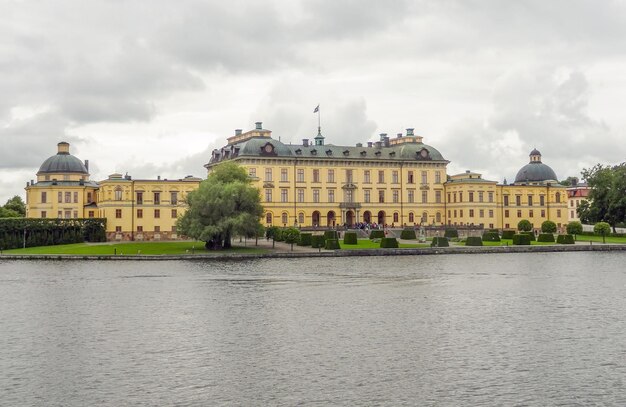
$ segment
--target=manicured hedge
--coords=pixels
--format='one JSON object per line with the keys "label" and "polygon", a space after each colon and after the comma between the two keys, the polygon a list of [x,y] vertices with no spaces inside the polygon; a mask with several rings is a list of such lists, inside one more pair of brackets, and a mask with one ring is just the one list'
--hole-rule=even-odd
{"label": "manicured hedge", "polygon": [[556,242],[559,244],[575,244],[573,235],[569,234],[561,234],[557,236],[557,238]]}
{"label": "manicured hedge", "polygon": [[458,233],[457,229],[447,228],[444,233],[444,237],[449,238],[458,238]]}
{"label": "manicured hedge", "polygon": [[500,237],[497,232],[489,231],[483,233],[482,238],[483,241],[497,242],[501,241]]}
{"label": "manicured hedge", "polygon": [[537,240],[539,242],[555,242],[554,235],[551,233],[542,233],[538,235]]}
{"label": "manicured hedge", "polygon": [[324,248],[328,250],[333,250],[340,249],[340,247],[338,239],[326,239]]}
{"label": "manicured hedge", "polygon": [[466,246],[483,246],[483,242],[480,236],[471,236],[466,238]]}
{"label": "manicured hedge", "polygon": [[515,234],[512,239],[513,241],[513,245],[530,245],[530,237],[527,233],[524,233],[520,234]]}
{"label": "manicured hedge", "polygon": [[431,243],[431,247],[449,247],[449,243],[447,238],[445,237],[434,237]]}
{"label": "manicured hedge", "polygon": [[347,232],[344,234],[344,238],[343,243],[345,244],[354,245],[358,244],[357,235],[357,233],[355,232]]}
{"label": "manicured hedge", "polygon": [[312,241],[312,233],[301,233],[300,235],[300,239],[298,243],[298,246],[310,246]]}
{"label": "manicured hedge", "polygon": [[398,242],[396,238],[388,238],[386,237],[381,239],[380,243],[380,247],[383,248],[397,248],[399,247]]}
{"label": "manicured hedge", "polygon": [[416,240],[417,238],[416,234],[414,229],[404,229],[401,233],[401,234],[400,238],[406,240]]}
{"label": "manicured hedge", "polygon": [[20,248],[24,246],[24,238],[26,247],[44,246],[62,244],[89,242],[101,242],[106,241],[106,219],[102,218],[48,219],[22,218],[6,218],[0,220],[0,248],[7,249]]}
{"label": "manicured hedge", "polygon": [[338,239],[337,231],[335,230],[328,230],[324,232],[324,238],[325,240],[332,239]]}
{"label": "manicured hedge", "polygon": [[531,242],[534,241],[536,241],[536,238],[534,232],[519,232],[522,234],[526,234],[528,235]]}
{"label": "manicured hedge", "polygon": [[312,248],[320,248],[325,246],[325,240],[323,235],[312,235],[311,238],[311,244]]}
{"label": "manicured hedge", "polygon": [[382,230],[373,230],[370,232],[369,239],[380,239],[385,237],[384,231]]}
{"label": "manicured hedge", "polygon": [[515,230],[504,230],[503,229],[501,238],[504,239],[512,239],[516,232]]}

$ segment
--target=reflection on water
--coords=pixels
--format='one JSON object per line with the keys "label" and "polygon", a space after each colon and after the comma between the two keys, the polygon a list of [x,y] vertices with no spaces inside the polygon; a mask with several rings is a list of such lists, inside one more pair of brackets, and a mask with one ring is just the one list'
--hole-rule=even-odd
{"label": "reflection on water", "polygon": [[624,321],[626,277],[623,253],[568,253],[383,257],[227,262],[0,262],[0,405],[232,405],[357,404],[470,405],[626,405],[626,325]]}

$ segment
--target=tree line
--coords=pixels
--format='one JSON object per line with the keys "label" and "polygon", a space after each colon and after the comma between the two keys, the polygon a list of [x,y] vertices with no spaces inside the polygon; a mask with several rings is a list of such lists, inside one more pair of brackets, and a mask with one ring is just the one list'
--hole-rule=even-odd
{"label": "tree line", "polygon": [[581,202],[577,210],[577,214],[583,223],[593,224],[599,222],[607,222],[613,229],[615,233],[615,226],[626,223],[626,162],[621,164],[612,166],[598,164],[591,168],[582,170],[582,175],[590,189],[587,200]]}

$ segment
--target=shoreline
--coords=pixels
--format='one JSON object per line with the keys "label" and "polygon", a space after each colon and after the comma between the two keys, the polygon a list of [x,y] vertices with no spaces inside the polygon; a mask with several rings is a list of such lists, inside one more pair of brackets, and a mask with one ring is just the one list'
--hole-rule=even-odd
{"label": "shoreline", "polygon": [[153,261],[157,260],[164,261],[178,261],[183,260],[198,261],[247,260],[280,258],[278,259],[293,258],[357,257],[378,256],[409,256],[459,254],[490,254],[513,253],[544,253],[553,252],[626,251],[626,244],[607,244],[585,245],[579,244],[577,245],[520,246],[485,246],[479,247],[463,246],[435,248],[383,249],[351,250],[292,252],[279,252],[248,254],[221,254],[217,253],[174,255],[85,255],[53,254],[27,254],[23,255],[9,254],[0,254],[0,261],[5,260],[102,260],[124,261],[128,260]]}

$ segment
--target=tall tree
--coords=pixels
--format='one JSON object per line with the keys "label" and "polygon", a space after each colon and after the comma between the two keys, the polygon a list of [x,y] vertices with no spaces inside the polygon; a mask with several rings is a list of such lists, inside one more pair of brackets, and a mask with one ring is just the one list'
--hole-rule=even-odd
{"label": "tall tree", "polygon": [[224,162],[214,168],[206,180],[202,182],[197,190],[190,192],[187,198],[188,210],[177,222],[178,229],[182,234],[205,242],[208,249],[231,248],[231,237],[237,235],[253,236],[258,230],[263,209],[260,203],[259,191],[251,185],[248,175],[244,168],[233,162]]}
{"label": "tall tree", "polygon": [[7,200],[4,206],[0,208],[0,217],[24,217],[26,212],[25,208],[25,204],[20,196],[17,195]]}
{"label": "tall tree", "polygon": [[611,225],[615,231],[615,224],[626,221],[626,162],[616,166],[605,166],[598,164],[590,169],[583,169],[582,174],[590,188],[588,203],[583,202],[579,207],[577,212],[582,222],[587,223],[605,222]]}

